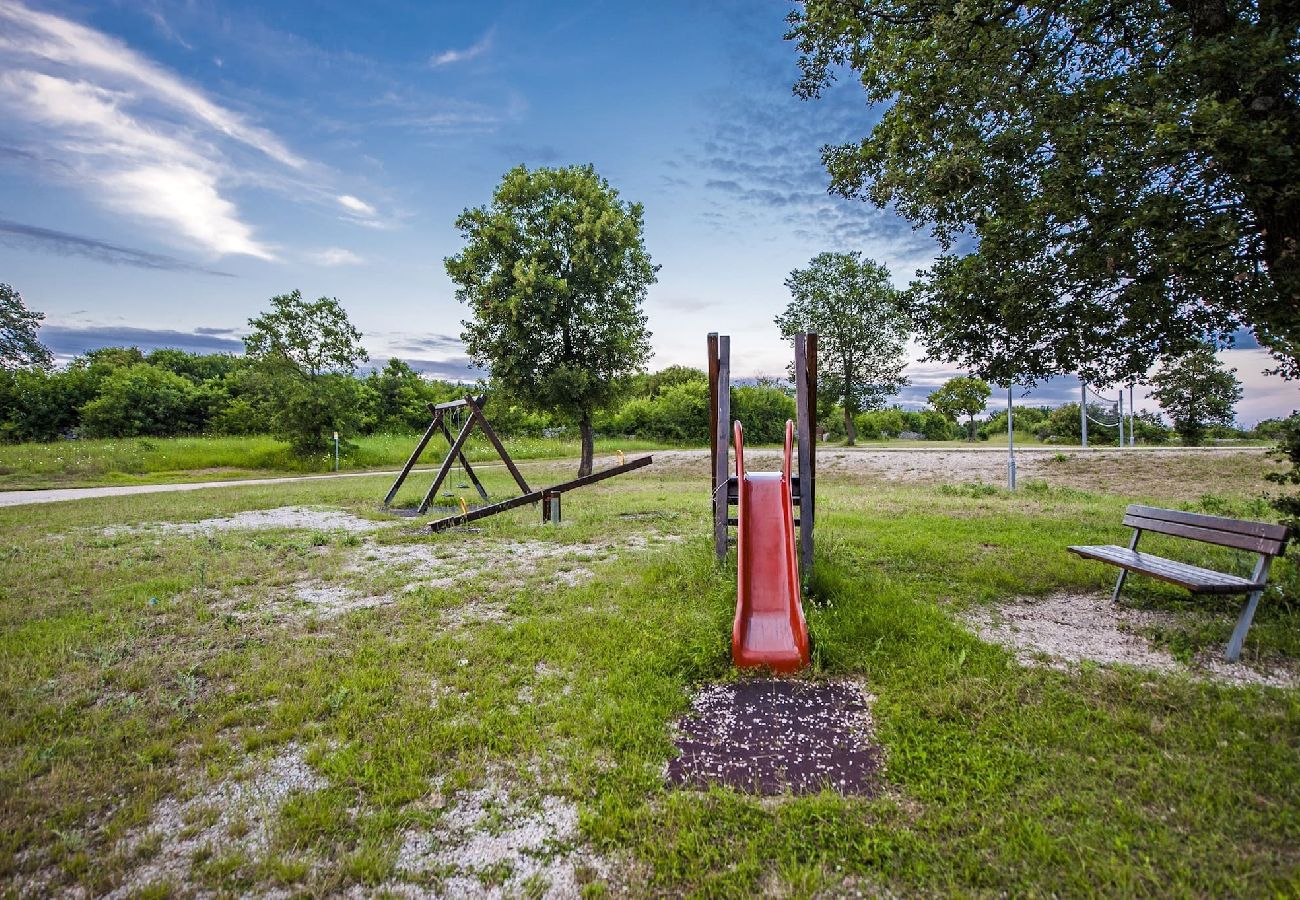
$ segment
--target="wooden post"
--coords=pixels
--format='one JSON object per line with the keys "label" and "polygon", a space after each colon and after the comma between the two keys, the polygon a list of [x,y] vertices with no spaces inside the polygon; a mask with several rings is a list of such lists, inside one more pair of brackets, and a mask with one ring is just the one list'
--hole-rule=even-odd
{"label": "wooden post", "polygon": [[725,561],[728,549],[728,524],[729,512],[728,491],[729,477],[728,464],[729,434],[731,426],[729,364],[729,336],[718,336],[717,374],[714,382],[716,386],[717,412],[712,444],[713,448],[713,499],[715,550],[720,563]]}
{"label": "wooden post", "polygon": [[[810,368],[808,359],[809,335],[800,332],[794,339],[794,364],[796,380],[796,396],[798,452],[798,470],[800,482],[800,566],[803,579],[811,576],[812,566],[814,507],[812,462],[815,451],[815,408],[811,407],[812,393],[809,387]],[[812,368],[815,373],[815,361]],[[813,345],[815,355],[815,338]]]}
{"label": "wooden post", "polygon": [[[806,497],[808,506],[807,529],[808,538],[807,565],[806,571],[811,575],[813,562],[814,530],[816,511],[816,466],[819,437],[817,424],[818,396],[818,334],[809,332],[806,336],[807,387],[811,434],[810,452],[808,458],[808,472],[809,486]],[[801,522],[803,517],[801,510]]]}
{"label": "wooden post", "polygon": [[716,494],[717,488],[717,469],[716,460],[717,454],[718,390],[717,380],[718,370],[718,335],[715,331],[707,335],[708,354],[709,404],[710,419],[709,424],[711,489],[715,507],[717,502]]}

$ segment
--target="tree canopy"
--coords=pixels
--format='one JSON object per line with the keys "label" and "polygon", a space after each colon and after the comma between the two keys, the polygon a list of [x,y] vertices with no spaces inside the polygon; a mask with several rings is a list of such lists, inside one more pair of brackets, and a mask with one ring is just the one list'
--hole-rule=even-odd
{"label": "tree canopy", "polygon": [[817,96],[842,66],[854,71],[883,116],[861,143],[823,149],[833,191],[895,208],[917,227],[929,227],[946,250],[910,297],[931,357],[950,359],[991,380],[1027,382],[1071,370],[1102,384],[1141,376],[1159,356],[1179,353],[1248,325],[1277,358],[1283,375],[1300,376],[1300,92],[1300,4],[1275,0],[1063,0],[1023,4],[970,0],[809,0],[789,17],[804,73],[795,90],[806,98]]}
{"label": "tree canopy", "polygon": [[907,321],[902,312],[898,291],[891,286],[888,269],[856,252],[842,253],[825,252],[814,257],[806,268],[793,270],[785,283],[793,298],[788,306],[774,321],[788,340],[801,332],[818,333],[818,396],[842,404],[847,442],[853,445],[856,435],[855,415],[878,406],[908,383],[901,373],[906,364]]}
{"label": "tree canopy", "polygon": [[984,411],[988,400],[991,395],[991,387],[986,381],[973,377],[956,377],[949,380],[938,389],[928,396],[928,401],[933,408],[951,420],[955,420],[961,415],[968,416],[968,436],[971,441],[976,440],[975,417]]}
{"label": "tree canopy", "polygon": [[533,170],[521,165],[507,172],[488,205],[464,210],[455,222],[466,243],[460,253],[445,260],[447,272],[457,286],[456,295],[472,312],[462,336],[471,358],[513,395],[542,408],[576,415],[583,439],[579,475],[591,472],[593,448],[592,413],[613,403],[625,379],[644,367],[651,351],[642,302],[657,273],[643,242],[643,206],[621,202],[617,191],[589,165]]}
{"label": "tree canopy", "polygon": [[272,298],[270,310],[248,321],[252,330],[245,340],[247,357],[273,372],[291,376],[276,379],[273,395],[275,430],[288,440],[297,454],[304,456],[327,452],[330,431],[347,433],[357,428],[357,383],[351,376],[358,364],[370,358],[360,343],[361,333],[352,325],[337,298],[322,297],[314,301],[304,301],[299,290]]}
{"label": "tree canopy", "polygon": [[7,284],[0,283],[0,370],[10,370],[22,368],[48,368],[53,361],[50,352],[38,339],[38,331],[44,314],[27,309],[19,292]]}
{"label": "tree canopy", "polygon": [[1152,396],[1162,407],[1185,446],[1201,445],[1209,425],[1231,425],[1235,418],[1235,405],[1242,398],[1242,389],[1233,369],[1226,368],[1216,358],[1212,348],[1203,347],[1175,358],[1167,359],[1151,378]]}

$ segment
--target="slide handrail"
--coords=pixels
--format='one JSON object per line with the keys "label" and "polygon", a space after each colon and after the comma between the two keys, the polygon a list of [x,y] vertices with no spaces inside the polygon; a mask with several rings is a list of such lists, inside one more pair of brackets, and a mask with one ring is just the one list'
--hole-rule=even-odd
{"label": "slide handrail", "polygon": [[739,483],[744,482],[745,472],[743,453],[743,428],[742,424],[739,420],[735,420],[733,427],[733,435],[735,451],[736,475]]}
{"label": "slide handrail", "polygon": [[791,481],[793,444],[794,438],[794,421],[787,419],[785,431],[784,452],[782,472],[785,483],[789,485]]}

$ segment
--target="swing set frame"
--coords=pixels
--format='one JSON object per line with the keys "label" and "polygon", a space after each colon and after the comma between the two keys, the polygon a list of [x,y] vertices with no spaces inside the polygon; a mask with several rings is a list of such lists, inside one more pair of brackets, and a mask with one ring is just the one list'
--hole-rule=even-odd
{"label": "swing set frame", "polygon": [[[384,508],[403,515],[418,516],[426,513],[454,464],[458,463],[477,491],[482,500],[488,501],[488,494],[464,454],[464,446],[476,426],[480,428],[496,450],[522,492],[529,495],[532,491],[483,413],[483,408],[487,400],[486,395],[468,395],[462,399],[428,406],[433,419],[382,502]],[[449,449],[440,466],[433,482],[418,506],[412,509],[391,509],[390,505],[429,443],[436,433],[441,433],[449,444]],[[446,417],[461,410],[468,410],[458,434],[453,438]]]}

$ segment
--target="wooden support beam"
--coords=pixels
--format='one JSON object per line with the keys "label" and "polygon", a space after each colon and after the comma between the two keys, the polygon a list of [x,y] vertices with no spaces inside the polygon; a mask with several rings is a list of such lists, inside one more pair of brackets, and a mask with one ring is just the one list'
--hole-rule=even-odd
{"label": "wooden support beam", "polygon": [[[475,415],[471,415],[465,422],[452,444],[449,451],[441,463],[433,483],[417,508],[417,514],[423,514],[428,510],[442,483],[447,476],[453,464],[462,450],[477,420]],[[471,402],[470,407],[481,418],[479,407]]]}
{"label": "wooden support beam", "polygon": [[433,417],[431,423],[385,497],[383,503],[385,507],[389,506],[432,438],[441,425],[442,429],[446,434],[446,428],[443,422],[443,411],[433,406],[429,407]]}
{"label": "wooden support beam", "polygon": [[[457,455],[462,468],[471,481],[481,498],[485,501],[488,499],[488,494],[480,482],[464,453],[463,450]],[[441,424],[441,429],[443,434],[448,442],[449,446],[454,442],[452,436],[446,424],[444,419]]]}
{"label": "wooden support beam", "polygon": [[471,422],[476,420],[496,450],[519,487],[525,493],[531,493],[530,488],[517,468],[509,454],[482,412],[481,405],[475,402],[473,398],[467,396],[466,400],[471,410]]}
{"label": "wooden support beam", "polygon": [[718,366],[718,335],[715,331],[707,335],[708,355],[709,407],[710,472],[711,484],[711,489],[716,495],[717,483],[717,468],[716,464],[717,450],[718,390],[717,380]]}
{"label": "wooden support beam", "polygon": [[729,443],[731,430],[729,336],[719,335],[718,340],[717,373],[715,379],[717,398],[717,411],[713,439],[715,445],[713,456],[713,497],[715,550],[719,563],[725,561],[727,553],[728,505],[723,497],[719,497],[728,481]]}
{"label": "wooden support beam", "polygon": [[[814,520],[813,477],[816,431],[815,387],[816,368],[815,355],[816,351],[815,336],[799,332],[794,339],[794,361],[795,365],[798,451],[798,467],[800,498],[800,566],[802,578],[811,576],[813,561],[813,524]],[[808,352],[811,347],[812,353],[811,364]]]}

